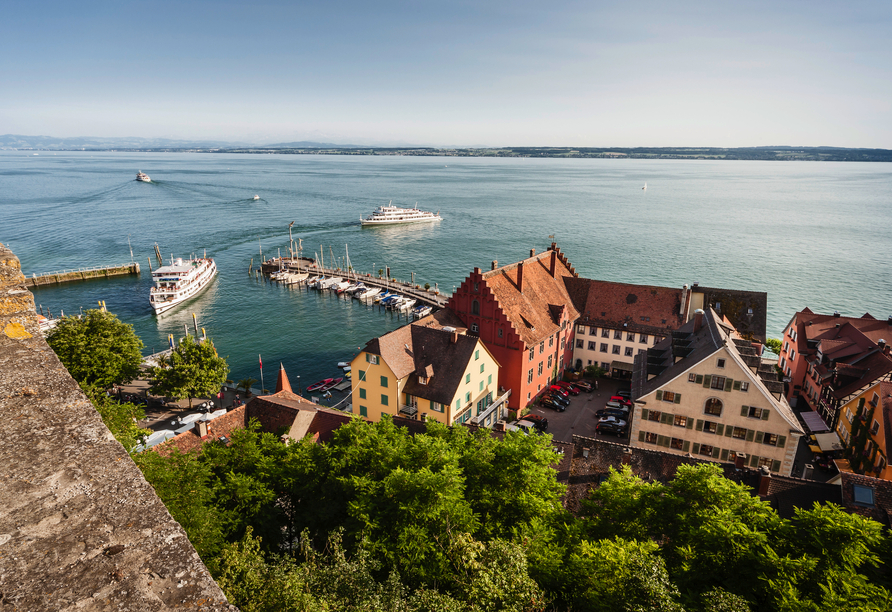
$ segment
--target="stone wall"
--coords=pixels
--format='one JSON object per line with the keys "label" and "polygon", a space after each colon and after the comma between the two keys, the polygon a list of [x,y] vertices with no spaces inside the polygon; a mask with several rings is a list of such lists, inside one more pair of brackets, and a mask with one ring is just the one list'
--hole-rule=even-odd
{"label": "stone wall", "polygon": [[104,425],[96,411],[51,350],[38,330],[32,295],[25,288],[19,260],[0,243],[0,610],[93,610],[150,611],[187,608],[193,610],[234,611],[202,562],[179,524],[174,521],[130,457]]}

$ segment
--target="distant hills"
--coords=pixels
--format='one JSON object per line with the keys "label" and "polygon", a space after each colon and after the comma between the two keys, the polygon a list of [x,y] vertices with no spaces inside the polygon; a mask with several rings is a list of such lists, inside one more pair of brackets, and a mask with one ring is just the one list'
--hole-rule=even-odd
{"label": "distant hills", "polygon": [[78,150],[109,151],[202,152],[302,154],[500,157],[609,158],[656,159],[701,159],[798,161],[841,161],[892,162],[892,149],[847,148],[825,146],[813,147],[776,146],[731,148],[711,147],[496,147],[447,148],[425,147],[382,147],[302,141],[259,145],[252,143],[218,141],[130,138],[24,136],[7,134],[0,136],[0,150],[36,150],[69,151]]}

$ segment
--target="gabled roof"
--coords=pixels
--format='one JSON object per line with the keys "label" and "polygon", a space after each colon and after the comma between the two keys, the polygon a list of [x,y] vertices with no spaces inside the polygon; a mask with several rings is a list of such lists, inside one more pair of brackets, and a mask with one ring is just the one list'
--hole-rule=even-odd
{"label": "gabled roof", "polygon": [[[412,337],[411,344],[415,367],[403,390],[408,394],[443,404],[450,404],[462,381],[462,377],[478,345],[485,351],[486,349],[477,337],[450,333],[446,331],[410,325]],[[419,382],[419,375],[426,376],[428,372],[432,374],[425,385]]]}
{"label": "gabled roof", "polygon": [[552,243],[548,250],[516,263],[510,264],[482,274],[483,280],[520,338],[528,345],[537,344],[560,329],[560,325],[555,322],[555,307],[565,306],[570,322],[578,319],[579,313],[573,304],[565,284],[566,279],[575,278],[577,274],[561,251]]}
{"label": "gabled roof", "polygon": [[892,372],[892,359],[877,348],[870,353],[848,363],[837,363],[836,372],[836,378],[833,384],[832,394],[838,399],[842,399],[886,375]]}
{"label": "gabled roof", "polygon": [[579,323],[611,328],[625,328],[631,331],[647,331],[652,334],[655,329],[676,329],[685,323],[681,302],[682,290],[678,288],[672,288],[595,280],[582,278],[567,278],[565,282],[576,309],[581,313]]}
{"label": "gabled roof", "polygon": [[884,320],[879,320],[867,313],[860,318],[831,315],[816,314],[807,307],[795,314],[796,328],[798,334],[797,347],[800,353],[814,352],[807,345],[806,340],[815,340],[835,339],[843,337],[864,346],[865,342],[875,345],[881,340],[892,343],[892,318]]}

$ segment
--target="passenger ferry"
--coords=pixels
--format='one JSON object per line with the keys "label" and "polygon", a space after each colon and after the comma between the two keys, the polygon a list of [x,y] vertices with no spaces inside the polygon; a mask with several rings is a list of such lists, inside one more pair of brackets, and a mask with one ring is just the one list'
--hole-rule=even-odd
{"label": "passenger ferry", "polygon": [[416,205],[414,208],[401,208],[392,206],[392,201],[386,206],[381,206],[374,210],[370,216],[364,218],[360,217],[361,225],[385,225],[409,223],[436,221],[442,220],[439,214],[439,212],[435,213],[419,210]]}
{"label": "passenger ferry", "polygon": [[136,177],[136,181],[143,182],[151,182],[151,180],[149,176],[145,174],[140,171],[139,170]]}
{"label": "passenger ferry", "polygon": [[150,302],[156,315],[163,313],[203,291],[210,283],[217,274],[217,269],[213,259],[205,257],[197,259],[184,260],[180,258],[171,261],[170,265],[160,267],[151,273],[155,284],[150,293]]}

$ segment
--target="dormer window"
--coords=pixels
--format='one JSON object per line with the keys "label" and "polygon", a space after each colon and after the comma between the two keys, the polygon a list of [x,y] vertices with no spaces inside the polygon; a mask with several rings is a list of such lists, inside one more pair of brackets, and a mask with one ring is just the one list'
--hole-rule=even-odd
{"label": "dormer window", "polygon": [[421,385],[427,385],[429,380],[426,376],[420,375],[418,377],[418,383]]}

